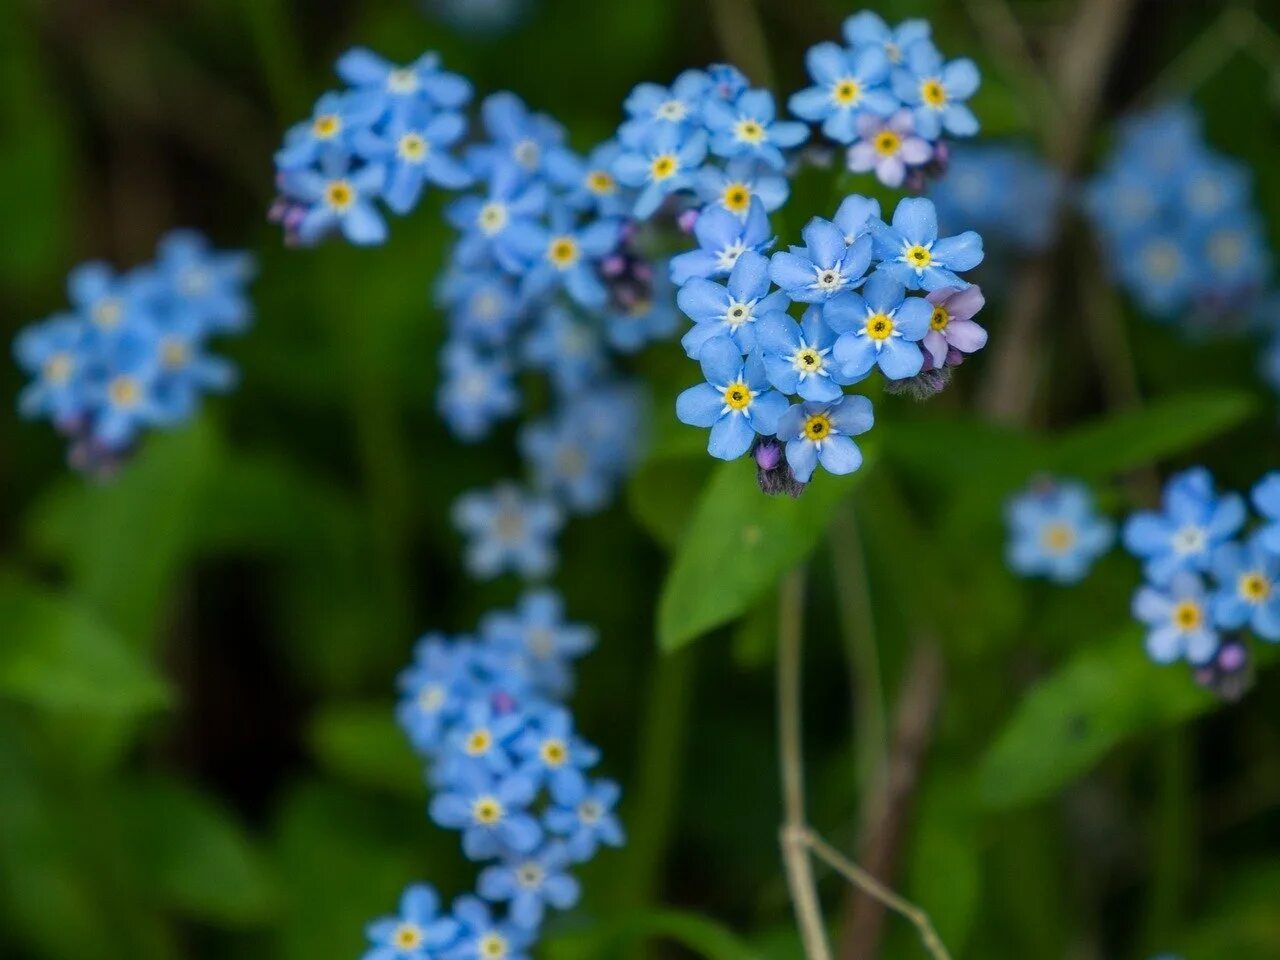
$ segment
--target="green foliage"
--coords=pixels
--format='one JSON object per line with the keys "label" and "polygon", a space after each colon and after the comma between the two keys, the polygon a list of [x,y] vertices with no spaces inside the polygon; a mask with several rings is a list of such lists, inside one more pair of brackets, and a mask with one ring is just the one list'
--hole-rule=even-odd
{"label": "green foliage", "polygon": [[310,741],[315,755],[326,768],[360,786],[389,790],[413,798],[426,799],[422,762],[412,751],[403,731],[395,721],[393,704],[385,700],[366,704],[334,704],[315,717],[310,730]]}

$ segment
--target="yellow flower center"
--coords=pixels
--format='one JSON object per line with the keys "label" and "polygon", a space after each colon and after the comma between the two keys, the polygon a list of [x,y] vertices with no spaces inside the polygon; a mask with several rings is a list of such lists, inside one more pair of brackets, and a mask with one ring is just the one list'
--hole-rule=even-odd
{"label": "yellow flower center", "polygon": [[337,114],[324,114],[314,118],[312,125],[313,136],[320,140],[329,140],[338,135],[342,129],[342,120]]}
{"label": "yellow flower center", "polygon": [[908,248],[904,256],[904,258],[909,264],[917,269],[922,269],[928,266],[932,261],[932,254],[927,248],[918,244]]}
{"label": "yellow flower center", "polygon": [[108,395],[113,405],[123,408],[131,407],[137,404],[141,397],[141,387],[136,379],[126,376],[118,376],[111,381],[108,387]]}
{"label": "yellow flower center", "polygon": [[414,950],[422,944],[424,938],[421,930],[417,925],[410,923],[403,923],[397,926],[392,936],[392,941],[397,948],[404,950]]}
{"label": "yellow flower center", "polygon": [[881,341],[885,340],[892,336],[895,326],[893,319],[887,315],[880,312],[871,316],[867,321],[865,328],[866,333],[872,340]]}
{"label": "yellow flower center", "polygon": [[883,156],[892,156],[896,154],[901,146],[901,138],[896,132],[889,130],[883,130],[875,137],[874,146],[878,153]]}
{"label": "yellow flower center", "polygon": [[347,180],[333,180],[328,183],[325,189],[325,200],[328,206],[337,211],[341,212],[350,207],[355,198],[355,190]]}
{"label": "yellow flower center", "polygon": [[742,119],[736,124],[735,135],[739,141],[754,144],[759,143],[765,139],[765,131],[763,126],[757,121],[753,119]]}
{"label": "yellow flower center", "polygon": [[588,173],[586,180],[587,189],[592,193],[598,195],[610,195],[616,192],[616,183],[614,177],[605,170],[595,170]]}
{"label": "yellow flower center", "polygon": [[810,441],[817,442],[823,441],[831,434],[832,426],[829,415],[824,412],[820,412],[810,415],[805,421],[803,429],[805,435]]}
{"label": "yellow flower center", "polygon": [[846,107],[855,105],[861,96],[861,88],[859,83],[850,76],[836,81],[831,87],[831,99],[837,106]]}
{"label": "yellow flower center", "polygon": [[920,95],[925,104],[935,109],[939,109],[946,105],[948,99],[946,91],[941,82],[936,79],[923,80],[920,86]]}
{"label": "yellow flower center", "polygon": [[819,351],[811,347],[803,347],[793,355],[792,361],[795,368],[803,374],[815,373],[821,370],[823,366],[823,359]]}
{"label": "yellow flower center", "polygon": [[661,181],[669,178],[675,175],[679,168],[679,159],[673,154],[662,154],[655,157],[651,163],[651,175],[654,180]]}
{"label": "yellow flower center", "polygon": [[496,823],[502,818],[504,811],[502,804],[496,797],[487,795],[477,798],[474,802],[472,808],[472,815],[475,822],[482,825],[490,826]]}
{"label": "yellow flower center", "polygon": [[478,728],[470,733],[466,739],[464,745],[465,752],[472,757],[480,756],[488,752],[493,742],[492,736],[489,730],[482,728]]}
{"label": "yellow flower center", "polygon": [[498,202],[490,202],[483,205],[477,217],[477,222],[482,232],[489,237],[501,231],[506,226],[508,219],[508,214],[506,206]]}
{"label": "yellow flower center", "polygon": [[1194,630],[1200,626],[1203,620],[1203,613],[1200,605],[1193,601],[1185,600],[1176,604],[1172,613],[1172,620],[1175,626],[1184,631]]}
{"label": "yellow flower center", "polygon": [[727,322],[731,329],[736,329],[751,319],[751,309],[749,305],[741,302],[732,302],[725,316]]}
{"label": "yellow flower center", "polygon": [[95,325],[105,329],[109,329],[117,325],[123,317],[124,311],[122,302],[117,297],[105,297],[98,301],[91,310],[91,318]]}
{"label": "yellow flower center", "polygon": [[185,366],[189,359],[189,349],[184,341],[174,338],[169,338],[162,343],[160,351],[161,362],[164,367],[171,370],[175,370]]}
{"label": "yellow flower center", "polygon": [[561,739],[547,739],[542,744],[540,750],[540,756],[544,764],[550,767],[561,767],[568,759],[568,745]]}
{"label": "yellow flower center", "polygon": [[508,947],[506,939],[501,935],[495,932],[489,932],[478,939],[478,953],[487,960],[500,960],[507,955]]}
{"label": "yellow flower center", "polygon": [[1076,542],[1076,534],[1074,528],[1065,523],[1058,522],[1048,524],[1042,529],[1042,544],[1047,552],[1057,554],[1066,553]]}
{"label": "yellow flower center", "polygon": [[398,146],[398,153],[401,158],[410,162],[421,162],[428,154],[428,144],[424,137],[417,133],[406,133],[400,138]]}
{"label": "yellow flower center", "polygon": [[726,186],[722,194],[722,202],[725,208],[734,213],[741,214],[748,210],[752,194],[746,184],[740,183],[732,183]]}
{"label": "yellow flower center", "polygon": [[68,381],[73,369],[73,362],[71,356],[66,353],[57,353],[48,358],[43,367],[43,375],[45,380],[52,384],[60,385]]}
{"label": "yellow flower center", "polygon": [[950,321],[950,317],[946,308],[941,305],[935,305],[932,311],[930,319],[930,328],[935,331],[944,331],[947,327]]}
{"label": "yellow flower center", "polygon": [[580,251],[577,243],[573,237],[566,235],[552,238],[547,248],[547,258],[557,269],[564,270],[574,265],[580,257]]}
{"label": "yellow flower center", "polygon": [[723,395],[726,405],[732,410],[741,411],[747,408],[752,398],[752,393],[743,381],[739,381],[731,384],[724,388]]}
{"label": "yellow flower center", "polygon": [[1267,599],[1270,595],[1272,587],[1270,582],[1264,575],[1257,571],[1252,571],[1242,575],[1239,579],[1238,588],[1241,597],[1249,602],[1258,603]]}

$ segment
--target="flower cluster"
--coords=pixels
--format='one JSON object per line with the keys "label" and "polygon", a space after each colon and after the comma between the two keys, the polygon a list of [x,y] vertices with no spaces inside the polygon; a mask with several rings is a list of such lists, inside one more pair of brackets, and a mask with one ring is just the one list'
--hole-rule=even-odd
{"label": "flower cluster", "polygon": [[[709,453],[723,459],[734,459],[753,449],[765,491],[799,493],[818,465],[835,474],[851,473],[861,465],[861,455],[852,437],[869,430],[873,420],[870,400],[843,391],[879,370],[894,388],[936,392],[945,382],[945,371],[985,344],[986,332],[971,319],[983,304],[981,291],[958,276],[983,260],[982,240],[974,231],[940,239],[933,202],[922,198],[901,200],[889,224],[880,219],[879,203],[854,194],[843,201],[831,221],[814,217],[801,232],[804,243],[769,257],[748,249],[737,252],[727,270],[718,265],[685,281],[676,300],[695,325],[682,339],[687,353],[701,364],[705,381],[679,395],[676,414],[683,423],[710,428]],[[794,303],[803,311],[799,322],[786,312]],[[703,211],[697,223],[718,214],[714,208]]]}
{"label": "flower cluster", "polygon": [[427,760],[427,779],[434,792],[428,811],[438,825],[459,831],[466,857],[482,864],[475,895],[462,896],[444,913],[435,890],[421,883],[407,888],[397,914],[372,923],[366,932],[371,943],[365,960],[523,960],[536,940],[548,910],[566,910],[578,902],[579,886],[570,869],[594,857],[601,846],[621,846],[624,835],[614,811],[620,792],[615,782],[590,777],[599,752],[576,733],[571,715],[561,703],[572,689],[572,662],[595,645],[592,630],[564,621],[561,600],[549,590],[525,594],[515,610],[493,613],[482,620],[477,638],[428,634],[418,642],[413,665],[400,676],[399,720],[414,748]]}
{"label": "flower cluster", "polygon": [[67,285],[71,308],[19,332],[13,348],[20,367],[34,379],[20,395],[19,408],[23,416],[47,418],[70,440],[69,461],[77,468],[100,475],[108,472],[127,456],[144,428],[173,426],[193,416],[204,392],[229,389],[235,378],[230,362],[206,352],[215,335],[241,332],[252,316],[245,289],[254,271],[249,255],[214,251],[199,233],[175,230],[160,241],[154,262],[120,274],[101,261],[81,265],[69,274]]}
{"label": "flower cluster", "polygon": [[1197,317],[1206,322],[1236,322],[1249,315],[1269,283],[1271,260],[1265,233],[1253,199],[1249,174],[1242,165],[1214,151],[1203,139],[1199,117],[1186,105],[1165,107],[1133,117],[1120,126],[1117,145],[1103,169],[1088,188],[1084,202],[1119,282],[1147,313],[1162,319]]}
{"label": "flower cluster", "polygon": [[1115,525],[1099,515],[1092,495],[1085,485],[1076,481],[1049,478],[1035,482],[1029,489],[1011,498],[1006,505],[1005,514],[1008,529],[1007,562],[1016,573],[1029,577],[1045,577],[1058,583],[1066,584],[1078,582],[1086,576],[1096,560],[1112,546],[1115,538]]}
{"label": "flower cluster", "polygon": [[928,175],[940,175],[947,169],[949,149],[945,137],[970,137],[979,131],[978,120],[965,103],[979,89],[980,75],[971,59],[945,60],[932,42],[929,22],[910,19],[891,29],[877,14],[865,10],[848,18],[843,25],[844,45],[823,41],[807,51],[806,64],[812,85],[790,97],[789,106],[794,114],[819,125],[825,137],[848,147],[846,157],[849,171],[874,173],[885,186],[922,190]]}
{"label": "flower cluster", "polygon": [[1238,635],[1245,630],[1268,642],[1280,642],[1280,473],[1267,474],[1252,490],[1252,503],[1264,522],[1246,533],[1247,504],[1237,493],[1218,494],[1209,471],[1198,467],[1173,476],[1164,489],[1161,510],[1136,512],[1124,525],[1123,542],[1129,552],[1143,561],[1145,581],[1134,596],[1133,615],[1148,628],[1146,651],[1159,664],[1188,660],[1202,682],[1217,684],[1227,676],[1239,676],[1248,664],[1247,650]]}
{"label": "flower cluster", "polygon": [[1064,191],[1062,179],[1028,148],[984,143],[958,145],[951,150],[947,176],[930,185],[926,195],[937,205],[939,223],[945,232],[973,229],[979,231],[989,244],[1011,254],[1024,255],[1043,251],[1054,237]]}

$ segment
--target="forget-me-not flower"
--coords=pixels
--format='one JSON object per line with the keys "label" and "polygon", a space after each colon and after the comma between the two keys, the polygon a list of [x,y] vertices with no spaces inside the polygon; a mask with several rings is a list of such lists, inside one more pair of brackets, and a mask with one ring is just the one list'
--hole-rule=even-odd
{"label": "forget-me-not flower", "polygon": [[1161,586],[1145,585],[1139,588],[1133,599],[1134,617],[1147,626],[1146,649],[1152,660],[1161,665],[1185,659],[1194,665],[1207,664],[1219,648],[1219,634],[1213,629],[1210,599],[1201,576],[1186,569],[1179,569]]}
{"label": "forget-me-not flower", "polygon": [[863,456],[853,437],[869,431],[873,427],[874,419],[871,401],[861,395],[845,395],[831,401],[822,402],[808,401],[792,405],[779,419],[777,437],[785,443],[785,457],[797,481],[807,484],[818,464],[834,476],[855,472],[863,463]]}
{"label": "forget-me-not flower", "polygon": [[881,262],[876,271],[885,273],[909,289],[935,290],[944,287],[962,288],[967,285],[956,273],[972,269],[983,261],[983,240],[975,231],[969,230],[956,236],[939,239],[936,209],[932,201],[925,198],[907,198],[900,201],[894,212],[891,226],[877,220],[870,223],[875,255]]}
{"label": "forget-me-not flower", "polygon": [[888,86],[890,63],[882,50],[870,46],[848,52],[835,43],[823,42],[807,50],[806,65],[813,85],[793,95],[788,102],[791,111],[805,120],[821,123],[823,132],[827,137],[840,143],[851,143],[856,136],[856,117],[865,110],[886,117],[900,105]]}
{"label": "forget-me-not flower", "polygon": [[488,867],[481,871],[477,889],[482,896],[491,901],[508,903],[511,922],[530,931],[537,929],[542,922],[545,906],[564,911],[573,906],[580,897],[579,883],[568,871],[571,856],[563,843],[551,841],[533,854],[522,857],[508,857],[504,863]]}
{"label": "forget-me-not flower", "polygon": [[978,121],[965,103],[978,89],[980,76],[975,64],[967,58],[960,58],[944,64],[941,56],[930,42],[912,43],[906,50],[903,65],[893,71],[892,81],[893,91],[903,103],[913,108],[917,132],[926,139],[937,140],[943,131],[954,136],[971,136],[978,131]]}
{"label": "forget-me-not flower", "polygon": [[800,232],[805,246],[773,253],[770,263],[770,277],[793,301],[811,303],[822,302],[857,286],[861,281],[871,261],[873,242],[869,235],[859,236],[847,244],[845,232],[832,221],[814,216]]}
{"label": "forget-me-not flower", "polygon": [[1205,468],[1195,468],[1173,476],[1165,486],[1161,511],[1140,511],[1129,518],[1123,529],[1124,545],[1129,552],[1144,560],[1145,575],[1155,584],[1166,584],[1176,572],[1183,570],[1206,571],[1209,567],[1214,549],[1234,535],[1245,522],[1245,504],[1237,494],[1216,495],[1211,474]]}
{"label": "forget-me-not flower", "polygon": [[615,162],[613,171],[620,182],[627,186],[639,189],[632,212],[637,219],[647,219],[656,211],[666,197],[679,190],[691,189],[696,182],[696,174],[707,153],[707,135],[702,129],[686,131],[677,123],[651,127],[641,138],[629,143],[624,138],[624,149]]}
{"label": "forget-me-not flower", "polygon": [[429,808],[431,819],[442,826],[463,831],[463,851],[470,860],[482,860],[501,855],[508,850],[526,854],[535,849],[543,836],[539,822],[527,811],[536,794],[536,786],[530,778],[519,773],[495,776],[478,769],[462,771],[457,781],[433,796]]}
{"label": "forget-me-not flower", "polygon": [[366,934],[373,947],[363,955],[363,960],[421,960],[452,944],[460,930],[459,924],[450,916],[440,914],[438,894],[433,887],[425,884],[415,884],[406,889],[400,899],[398,914],[375,921],[367,927]]}
{"label": "forget-me-not flower", "polygon": [[526,578],[543,577],[553,569],[556,559],[553,540],[563,524],[562,512],[548,499],[523,493],[514,483],[499,483],[488,491],[471,491],[461,496],[454,504],[453,517],[455,525],[467,538],[466,562],[473,575],[483,579],[492,578],[510,570]]}
{"label": "forget-me-not flower", "polygon": [[736,344],[726,336],[707,340],[698,357],[706,381],[682,392],[677,399],[677,416],[684,424],[711,428],[708,451],[712,456],[727,460],[735,459],[747,452],[757,435],[768,436],[775,433],[778,419],[787,407],[786,397],[769,386],[760,357],[755,352],[744,360]]}
{"label": "forget-me-not flower", "polygon": [[759,318],[771,312],[786,309],[788,296],[782,291],[770,292],[771,284],[768,271],[769,261],[756,251],[747,251],[740,255],[724,284],[696,276],[679,288],[675,300],[681,309],[695,324],[682,338],[681,342],[689,358],[696,359],[702,347],[709,339],[719,336],[729,336],[743,354],[751,352],[755,345]]}
{"label": "forget-me-not flower", "polygon": [[710,148],[713,153],[726,158],[745,157],[756,159],[776,170],[781,170],[785,164],[783,150],[797,146],[807,137],[808,129],[804,123],[776,120],[773,94],[765,90],[751,90],[741,94],[732,104],[716,100],[707,101],[703,109],[704,121],[711,134]]}
{"label": "forget-me-not flower", "polygon": [[1055,481],[1051,484],[1036,486],[1010,499],[1004,511],[1009,535],[1006,553],[1009,566],[1021,576],[1042,576],[1059,583],[1075,583],[1084,578],[1098,558],[1108,550],[1114,541],[1114,525],[1098,514],[1093,496],[1083,484],[1070,481]]}
{"label": "forget-me-not flower", "polygon": [[670,276],[673,283],[680,287],[694,277],[710,278],[729,275],[740,258],[747,251],[763,252],[772,245],[774,238],[762,204],[757,200],[752,200],[746,220],[721,207],[703,208],[694,225],[694,234],[699,248],[678,254],[670,259]]}
{"label": "forget-me-not flower", "polygon": [[814,304],[805,312],[802,322],[798,323],[784,312],[776,311],[764,315],[758,323],[757,348],[763,360],[767,377],[772,385],[786,395],[797,395],[810,401],[832,401],[841,395],[841,384],[848,382],[831,355],[836,335],[823,320],[821,308]]}
{"label": "forget-me-not flower", "polygon": [[621,793],[619,786],[613,781],[602,780],[593,782],[563,783],[560,790],[552,789],[553,805],[544,813],[544,823],[549,833],[565,838],[566,847],[575,861],[582,862],[593,858],[600,844],[613,847],[620,847],[624,841],[624,834],[614,810]]}
{"label": "forget-me-not flower", "polygon": [[1280,641],[1280,556],[1266,547],[1260,537],[1256,536],[1245,543],[1227,542],[1215,550],[1211,563],[1212,574],[1219,586],[1213,600],[1213,617],[1216,625],[1224,629],[1235,630],[1248,626],[1258,635],[1270,641]]}
{"label": "forget-me-not flower", "polygon": [[852,383],[866,376],[876,365],[891,381],[914,377],[923,368],[924,356],[920,343],[928,332],[933,306],[922,297],[907,297],[905,288],[886,273],[877,270],[859,293],[847,292],[829,301],[823,308],[823,316],[828,326],[838,334],[832,353],[846,381]]}

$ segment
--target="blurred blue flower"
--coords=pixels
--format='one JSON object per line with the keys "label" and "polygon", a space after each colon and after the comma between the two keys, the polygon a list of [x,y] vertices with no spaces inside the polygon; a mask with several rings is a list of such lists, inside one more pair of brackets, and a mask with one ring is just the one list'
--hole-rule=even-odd
{"label": "blurred blue flower", "polygon": [[707,135],[701,128],[687,131],[679,124],[665,123],[650,127],[645,134],[629,141],[625,136],[623,152],[616,159],[613,171],[618,180],[626,186],[639,189],[632,212],[637,219],[647,219],[656,211],[666,197],[679,190],[691,189],[696,184],[696,177],[707,151]]}
{"label": "blurred blue flower", "polygon": [[464,342],[452,340],[441,348],[442,377],[437,396],[437,407],[451,430],[461,439],[471,441],[484,437],[495,422],[510,416],[518,409],[519,402],[510,365],[501,355],[489,355]]}
{"label": "blurred blue flower", "polygon": [[556,389],[563,395],[571,395],[604,378],[608,369],[602,336],[598,327],[578,317],[567,307],[554,303],[542,309],[533,328],[524,342],[523,359],[532,368],[547,373]]}
{"label": "blurred blue flower", "polygon": [[470,491],[454,503],[453,518],[455,525],[467,539],[466,562],[471,574],[482,579],[490,579],[508,570],[527,578],[543,577],[553,569],[556,558],[553,540],[563,522],[561,512],[550,500],[523,492],[513,483],[499,483],[488,491]]}
{"label": "blurred blue flower", "polygon": [[796,115],[810,122],[821,123],[823,134],[839,143],[851,143],[855,137],[857,115],[865,110],[886,117],[900,105],[888,86],[890,63],[883,50],[870,46],[851,51],[844,50],[837,43],[823,42],[809,49],[806,54],[806,65],[813,85],[793,95],[789,101],[789,108]]}
{"label": "blurred blue flower", "polygon": [[739,157],[732,160],[723,168],[711,165],[704,166],[698,173],[696,187],[697,195],[706,205],[715,204],[743,218],[749,213],[753,200],[758,200],[766,212],[777,210],[787,201],[790,189],[786,177],[770,170],[751,158]]}
{"label": "blurred blue flower", "polygon": [[491,256],[503,269],[515,274],[523,273],[524,262],[514,241],[517,237],[545,212],[548,200],[547,187],[540,181],[527,182],[517,167],[510,163],[498,163],[490,173],[484,196],[469,195],[453,201],[446,209],[447,218],[463,234],[455,249],[455,261],[466,267],[481,265]]}
{"label": "blurred blue flower", "polygon": [[549,833],[566,838],[566,847],[574,861],[581,862],[592,859],[600,844],[615,847],[623,846],[624,836],[620,823],[613,811],[620,796],[620,789],[614,781],[602,780],[593,782],[562,782],[560,790],[552,789],[553,805],[544,813],[544,822]]}
{"label": "blurred blue flower", "polygon": [[1251,493],[1252,502],[1266,523],[1259,529],[1259,537],[1263,545],[1272,552],[1280,555],[1280,471],[1273,471],[1268,473],[1256,484]]}
{"label": "blurred blue flower", "polygon": [[440,69],[440,57],[434,52],[426,52],[408,65],[400,66],[365,48],[356,47],[348,51],[337,60],[336,69],[340,77],[386,111],[390,112],[426,105],[441,109],[452,110],[464,106],[472,97],[471,83],[461,76]]}
{"label": "blurred blue flower", "polygon": [[508,921],[499,922],[492,916],[489,906],[477,897],[464,895],[455,901],[451,914],[461,927],[457,944],[441,955],[444,960],[529,960],[528,950],[534,938],[534,932],[523,929]]}
{"label": "blurred blue flower", "polygon": [[512,923],[527,930],[536,930],[542,922],[545,906],[564,911],[579,901],[580,885],[568,872],[570,854],[562,842],[550,842],[528,857],[507,857],[503,864],[487,867],[480,874],[477,890],[480,895],[491,901],[508,903]]}
{"label": "blurred blue flower", "polygon": [[461,926],[451,917],[440,915],[438,894],[430,885],[416,884],[406,889],[400,899],[398,915],[381,919],[370,924],[365,932],[373,947],[363,954],[363,960],[424,960],[438,955],[438,951],[451,945],[457,938]]}
{"label": "blurred blue flower", "polygon": [[893,91],[904,104],[914,109],[916,131],[925,139],[936,140],[943,132],[962,137],[975,135],[979,127],[977,119],[965,103],[979,88],[980,76],[975,64],[965,57],[944,63],[942,57],[929,41],[914,42],[906,49],[902,65],[893,71],[892,80]]}
{"label": "blurred blue flower", "polygon": [[1083,483],[1055,479],[1052,483],[1037,485],[1011,498],[1005,506],[1005,516],[1008,529],[1007,562],[1013,570],[1023,576],[1043,576],[1059,583],[1076,583],[1084,578],[1098,558],[1110,548],[1116,538],[1114,525],[1099,515],[1092,494]]}
{"label": "blurred blue flower", "polygon": [[843,35],[850,48],[876,47],[882,51],[891,64],[901,63],[906,50],[918,41],[929,42],[931,31],[928,21],[921,19],[909,19],[902,22],[896,27],[890,28],[883,18],[871,11],[862,11],[847,18],[843,25]]}
{"label": "blurred blue flower", "polygon": [[469,186],[473,180],[472,174],[462,163],[447,152],[466,132],[466,120],[458,113],[440,113],[430,117],[410,115],[394,117],[382,132],[360,131],[354,136],[353,149],[358,155],[369,161],[387,166],[389,172],[383,198],[394,212],[403,215],[415,208],[427,183],[449,190],[456,190]]}
{"label": "blurred blue flower", "polygon": [[1229,542],[1218,547],[1214,552],[1211,564],[1211,572],[1219,587],[1213,599],[1213,620],[1219,628],[1235,630],[1248,626],[1258,635],[1270,641],[1280,641],[1280,592],[1277,581],[1280,576],[1280,556],[1264,546],[1258,536],[1245,543]]}
{"label": "blurred blue flower", "polygon": [[1146,650],[1152,660],[1161,665],[1185,659],[1194,665],[1206,664],[1213,658],[1219,647],[1219,636],[1212,626],[1208,595],[1200,575],[1185,569],[1179,569],[1161,586],[1145,585],[1139,588],[1133,599],[1133,615],[1148,627]]}
{"label": "blurred blue flower", "polygon": [[1165,485],[1161,511],[1143,511],[1134,514],[1125,522],[1122,541],[1129,552],[1144,560],[1145,576],[1155,584],[1164,585],[1177,572],[1186,570],[1205,571],[1209,569],[1213,550],[1234,535],[1245,522],[1245,504],[1237,494],[1216,495],[1212,476],[1205,468],[1196,468],[1174,475]]}
{"label": "blurred blue flower", "polygon": [[382,194],[388,169],[382,163],[366,163],[357,167],[351,154],[344,151],[330,151],[321,156],[319,170],[307,167],[286,171],[282,177],[282,186],[285,192],[307,206],[298,227],[298,236],[303,243],[313,244],[335,229],[339,229],[347,240],[358,245],[376,245],[385,241],[387,234],[386,224],[373,202]]}
{"label": "blurred blue flower", "polygon": [[484,617],[481,628],[485,640],[499,649],[524,658],[535,686],[545,695],[557,698],[565,697],[571,690],[571,661],[578,659],[594,647],[596,640],[594,631],[586,626],[565,621],[562,599],[552,590],[534,590],[523,594],[515,610],[495,612]]}
{"label": "blurred blue flower", "polygon": [[808,128],[802,123],[776,120],[775,106],[772,93],[765,90],[750,90],[743,93],[731,104],[716,100],[707,101],[703,109],[703,119],[711,135],[710,148],[713,153],[726,158],[747,157],[758,160],[778,171],[786,165],[783,150],[798,146],[808,136]]}
{"label": "blurred blue flower", "polygon": [[592,212],[604,217],[621,217],[630,214],[631,201],[621,189],[613,170],[623,149],[616,141],[610,140],[596,146],[584,159],[566,148],[555,149],[547,156],[546,167],[547,176],[563,193],[563,201],[575,209]]}
{"label": "blurred blue flower", "polygon": [[347,93],[327,93],[319,98],[314,107],[312,117],[291,127],[286,133],[284,146],[275,154],[276,167],[281,171],[292,172],[309,167],[328,154],[350,154],[356,131],[365,129],[378,119],[382,107],[373,101]]}
{"label": "blurred blue flower", "polygon": [[547,115],[530,111],[521,99],[511,92],[503,91],[487,96],[481,106],[481,119],[489,140],[471,147],[467,151],[467,163],[478,176],[490,176],[500,167],[511,167],[527,178],[543,173],[548,155],[561,145],[565,135],[563,127]]}
{"label": "blurred blue flower", "polygon": [[[619,137],[627,146],[636,146],[650,139],[655,132],[664,131],[682,133],[691,129],[701,118],[701,108],[713,84],[707,74],[699,70],[686,70],[679,75],[669,88],[653,83],[642,83],[636,86],[624,101],[623,106],[629,118],[619,129]],[[721,72],[720,82],[734,81]]]}
{"label": "blurred blue flower", "polygon": [[535,849],[543,836],[539,822],[527,812],[536,795],[536,787],[531,779],[519,773],[496,776],[471,768],[461,774],[457,782],[446,787],[435,795],[429,805],[430,816],[439,826],[461,830],[463,851],[470,860],[484,860],[501,856],[508,852],[527,853]]}
{"label": "blurred blue flower", "polygon": [[606,304],[608,295],[597,268],[598,262],[615,249],[619,238],[620,222],[614,219],[594,220],[580,226],[575,225],[575,216],[566,206],[552,207],[548,225],[528,220],[512,231],[512,247],[525,263],[520,292],[528,300],[540,298],[555,290],[564,289],[573,301],[586,309],[599,310]]}
{"label": "blurred blue flower", "polygon": [[599,750],[575,734],[572,718],[568,711],[559,707],[548,707],[535,713],[530,724],[512,746],[520,761],[519,770],[540,786],[545,786],[557,793],[572,793],[585,778],[584,773],[599,761]]}

